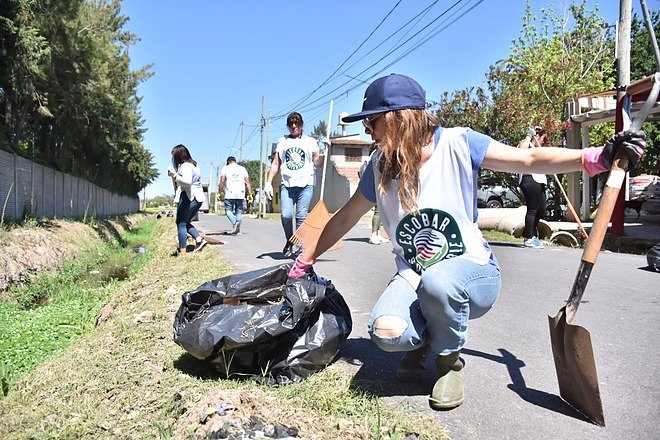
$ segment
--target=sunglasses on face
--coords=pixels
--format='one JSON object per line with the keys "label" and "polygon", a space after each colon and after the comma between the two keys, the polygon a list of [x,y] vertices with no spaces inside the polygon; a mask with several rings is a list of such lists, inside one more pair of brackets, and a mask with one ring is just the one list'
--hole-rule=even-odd
{"label": "sunglasses on face", "polygon": [[373,125],[374,121],[381,117],[384,113],[382,113],[370,118],[366,118],[362,119],[362,123],[365,128],[366,129],[370,131],[374,131]]}

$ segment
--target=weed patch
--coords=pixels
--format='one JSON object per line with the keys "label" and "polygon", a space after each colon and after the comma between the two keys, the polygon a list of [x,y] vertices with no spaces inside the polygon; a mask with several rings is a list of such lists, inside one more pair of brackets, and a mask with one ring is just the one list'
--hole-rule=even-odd
{"label": "weed patch", "polygon": [[124,247],[116,242],[93,247],[86,250],[77,258],[67,262],[54,275],[43,274],[22,288],[15,287],[9,292],[16,302],[0,301],[0,357],[2,364],[0,379],[4,395],[16,380],[40,364],[52,354],[66,347],[74,340],[94,327],[94,318],[116,288],[115,283],[117,276],[115,267],[108,271],[108,276],[95,283],[91,283],[84,276],[90,272],[99,272],[95,268],[103,265],[106,260],[116,263],[120,262],[124,278],[145,263],[138,259],[147,260],[147,255],[137,257],[131,246],[138,243],[143,243],[153,231],[154,223],[146,222],[127,232]]}

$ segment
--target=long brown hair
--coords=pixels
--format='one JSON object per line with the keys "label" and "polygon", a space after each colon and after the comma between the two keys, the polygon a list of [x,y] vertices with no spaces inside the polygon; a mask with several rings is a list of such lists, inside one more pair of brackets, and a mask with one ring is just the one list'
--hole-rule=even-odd
{"label": "long brown hair", "polygon": [[384,137],[379,142],[382,153],[381,161],[382,165],[382,173],[378,188],[382,195],[387,185],[394,179],[399,181],[398,197],[404,209],[410,212],[417,212],[417,199],[419,188],[419,171],[422,148],[431,142],[435,131],[439,124],[438,119],[423,109],[403,109],[385,113],[381,122],[385,127]]}
{"label": "long brown hair", "polygon": [[197,166],[197,162],[192,158],[190,153],[188,149],[182,144],[178,144],[173,148],[172,153],[172,163],[177,170],[181,164],[185,162],[189,162],[196,166]]}

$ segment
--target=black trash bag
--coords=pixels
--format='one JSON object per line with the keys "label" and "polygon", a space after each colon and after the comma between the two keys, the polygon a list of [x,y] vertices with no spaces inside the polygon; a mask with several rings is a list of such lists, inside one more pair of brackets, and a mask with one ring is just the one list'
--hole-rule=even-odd
{"label": "black trash bag", "polygon": [[228,376],[235,374],[264,379],[270,383],[280,385],[298,381],[324,368],[334,361],[353,328],[349,307],[330,281],[317,276],[312,270],[302,278],[287,281],[287,274],[291,267],[289,263],[229,276],[207,282],[194,290],[183,294],[181,305],[174,319],[174,341],[197,359],[211,362],[219,371]]}
{"label": "black trash bag", "polygon": [[660,272],[660,242],[651,248],[647,253],[646,257],[647,257],[648,266],[658,272]]}

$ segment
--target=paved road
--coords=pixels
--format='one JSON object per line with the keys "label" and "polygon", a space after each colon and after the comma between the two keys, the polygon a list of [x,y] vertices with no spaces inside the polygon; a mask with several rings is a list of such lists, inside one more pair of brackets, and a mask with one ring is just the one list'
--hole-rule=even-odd
{"label": "paved road", "polygon": [[[561,248],[527,249],[505,244],[493,246],[503,272],[503,290],[493,309],[483,317],[471,322],[469,340],[462,356],[466,362],[466,400],[459,408],[445,412],[435,412],[428,407],[427,396],[434,381],[431,364],[426,375],[414,385],[397,382],[393,373],[400,354],[381,352],[368,338],[366,324],[371,308],[393,273],[394,266],[389,244],[376,246],[366,243],[371,227],[366,223],[356,226],[346,237],[342,249],[325,254],[314,267],[320,275],[332,280],[351,308],[354,322],[353,332],[342,350],[340,362],[352,370],[359,386],[402,408],[410,408],[434,414],[453,439],[660,439],[660,351],[656,345],[660,337],[660,274],[646,270],[645,256],[604,252],[594,267],[576,322],[591,332],[607,427],[598,427],[582,420],[560,399],[550,343],[547,315],[555,316],[570,292],[581,256],[581,250]],[[234,263],[237,273],[282,262],[283,233],[279,221],[244,219],[242,236],[223,236],[224,245],[210,246],[203,252],[216,251]],[[229,229],[227,218],[201,214],[200,223],[208,232]]]}

